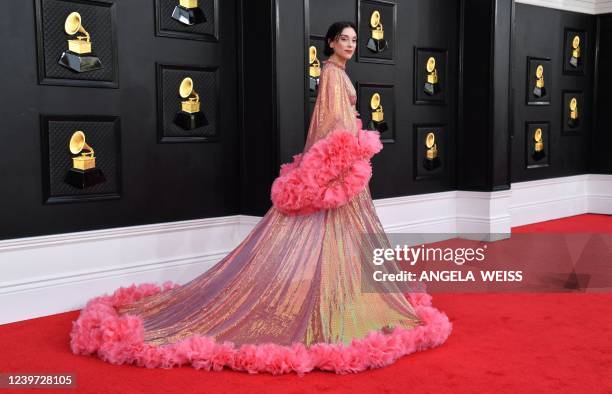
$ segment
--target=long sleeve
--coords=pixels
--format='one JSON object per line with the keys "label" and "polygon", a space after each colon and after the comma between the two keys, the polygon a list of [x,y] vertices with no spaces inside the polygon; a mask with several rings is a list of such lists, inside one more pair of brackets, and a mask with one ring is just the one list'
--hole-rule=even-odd
{"label": "long sleeve", "polygon": [[382,148],[378,132],[368,132],[359,130],[355,109],[352,104],[355,92],[351,82],[344,70],[335,65],[326,64],[322,71],[319,89],[312,116],[307,140],[302,154],[294,155],[293,162],[281,165],[279,177],[272,183],[271,200],[278,210],[289,215],[309,214],[324,209],[337,208],[348,203],[351,199],[367,188],[372,172],[370,160],[372,156],[379,152]]}
{"label": "long sleeve", "polygon": [[357,130],[355,112],[352,106],[350,98],[346,84],[348,79],[345,75],[344,71],[333,65],[327,64],[323,68],[320,79],[318,95],[316,100],[311,119],[306,143],[305,145],[304,152],[308,150],[315,142],[325,137],[332,131],[338,129],[344,129],[352,132],[356,134]]}

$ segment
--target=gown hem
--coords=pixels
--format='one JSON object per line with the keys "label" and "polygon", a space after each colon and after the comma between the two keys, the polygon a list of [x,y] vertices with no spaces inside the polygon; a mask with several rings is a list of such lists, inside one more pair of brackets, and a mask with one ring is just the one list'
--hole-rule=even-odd
{"label": "gown hem", "polygon": [[115,365],[130,364],[150,368],[168,368],[189,365],[197,369],[219,371],[228,368],[253,374],[266,373],[277,375],[295,372],[299,377],[315,370],[328,371],[340,374],[356,373],[389,365],[404,355],[439,346],[446,341],[452,330],[452,325],[446,314],[431,306],[431,296],[426,293],[407,294],[422,324],[411,329],[398,326],[388,330],[371,330],[362,339],[354,338],[349,345],[328,343],[315,343],[308,346],[298,342],[290,346],[271,343],[234,345],[231,341],[218,342],[211,336],[195,334],[173,343],[159,346],[145,343],[142,317],[126,314],[120,315],[116,308],[136,301],[142,298],[170,290],[180,286],[169,281],[160,285],[147,283],[118,288],[112,295],[99,296],[90,300],[73,323],[71,334],[71,349],[74,354],[85,355],[95,354],[103,360]]}

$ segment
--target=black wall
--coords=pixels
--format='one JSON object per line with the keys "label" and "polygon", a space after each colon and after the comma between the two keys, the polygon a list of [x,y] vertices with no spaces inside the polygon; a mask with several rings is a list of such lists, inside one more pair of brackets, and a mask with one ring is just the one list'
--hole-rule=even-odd
{"label": "black wall", "polygon": [[[3,1],[3,10],[0,14],[0,44],[4,54],[0,60],[2,87],[0,94],[0,136],[0,178],[1,182],[0,211],[0,239],[228,215],[239,213],[239,137],[237,117],[237,57],[236,6],[233,0],[220,0],[219,43],[155,36],[155,2],[151,0],[116,1],[119,81],[118,89],[38,85],[37,69],[35,1]],[[115,200],[53,204],[43,204],[43,182],[40,114],[57,115],[111,115],[120,117],[121,131],[121,177],[120,198]],[[156,62],[183,65],[217,65],[220,71],[220,137],[219,142],[158,144],[156,116]]]}
{"label": "black wall", "polygon": [[[118,56],[118,88],[53,86],[38,83],[34,0],[7,2],[0,16],[0,43],[5,54],[0,59],[2,86],[0,94],[0,182],[0,239],[239,214],[263,215],[270,207],[270,187],[281,165],[303,149],[312,101],[306,84],[308,47],[336,20],[357,21],[358,0],[220,0],[219,43],[155,36],[155,0],[116,1]],[[598,17],[514,3],[510,0],[404,0],[397,2],[393,65],[352,60],[346,69],[353,82],[394,86],[395,137],[373,161],[374,175],[370,185],[374,199],[457,189],[487,191],[509,188],[511,182],[584,173],[612,173],[609,147],[612,143],[611,77],[607,71],[612,67],[612,15]],[[120,183],[118,199],[50,204],[45,202],[43,148],[40,115],[83,115],[114,116],[120,118]],[[219,141],[159,144],[157,132],[156,63],[199,66],[219,66]],[[414,103],[415,47],[447,49],[445,104],[425,105]],[[416,125],[441,125],[444,129],[444,170],[434,176],[418,176]],[[550,106],[526,106],[525,101],[527,56],[550,57],[553,67],[546,77],[553,87]],[[550,121],[550,165],[526,169],[525,123],[529,121]],[[571,76],[562,74],[563,29],[581,29],[588,33],[585,76]],[[561,136],[561,90],[583,90],[585,100],[581,134]]]}
{"label": "black wall", "polygon": [[511,37],[511,24],[513,2],[509,0],[462,0],[460,29],[461,43],[461,66],[460,81],[459,124],[457,150],[459,159],[457,165],[457,188],[461,190],[488,191],[510,189],[510,148],[509,117]]}
{"label": "black wall", "polygon": [[590,172],[595,173],[612,173],[612,161],[610,153],[610,147],[612,147],[612,76],[610,72],[612,69],[612,14],[597,16],[598,44],[598,54],[596,66],[596,73],[595,98],[596,102],[595,109],[595,124],[593,136],[591,141],[590,168]]}
{"label": "black wall", "polygon": [[276,6],[274,0],[264,0],[258,1],[242,0],[240,4],[241,18],[244,22],[241,27],[242,45],[237,51],[241,54],[240,69],[243,88],[239,96],[242,117],[241,146],[241,214],[263,215],[270,206],[270,186],[278,173],[279,157],[279,139],[277,123],[277,97],[275,36],[276,38]]}
{"label": "black wall", "polygon": [[[513,100],[512,181],[516,182],[529,180],[580,174],[588,172],[590,140],[593,133],[593,94],[594,60],[596,45],[595,24],[596,16],[520,4],[516,4],[513,51],[512,73]],[[551,105],[526,105],[527,56],[542,58],[550,58],[552,67],[545,77],[546,83],[551,85]],[[537,122],[543,121],[550,122],[549,139],[549,165],[544,167],[527,168],[526,149],[525,122]],[[564,33],[565,28],[584,30],[587,35],[586,47],[582,49],[585,56],[585,75],[567,75],[563,73]],[[579,134],[562,135],[562,116],[563,104],[561,100],[562,90],[578,90],[584,92],[584,102],[581,113],[581,130]]]}
{"label": "black wall", "polygon": [[[394,39],[394,64],[375,63],[357,60],[357,53],[347,66],[347,73],[356,86],[362,83],[392,85],[394,92],[394,102],[386,104],[388,108],[394,107],[395,138],[393,142],[386,142],[383,149],[373,160],[373,176],[370,185],[373,197],[380,198],[451,190],[455,188],[457,109],[457,96],[459,53],[459,10],[458,3],[441,0],[396,1],[397,18]],[[445,104],[416,104],[414,100],[415,83],[414,79],[415,57],[415,48],[430,48],[446,50],[446,68],[444,86],[446,100]],[[359,1],[327,0],[306,0],[307,23],[305,33],[308,42],[325,35],[330,24],[338,20],[357,21]],[[429,176],[416,168],[421,165],[417,144],[422,144],[422,139],[415,136],[419,125],[443,128],[438,143],[444,169]],[[384,24],[387,37],[393,24],[387,19]],[[307,63],[305,47],[300,60]],[[364,100],[369,102],[369,97],[358,97],[359,101]],[[363,119],[368,117],[364,110],[360,112]],[[320,52],[320,60],[326,59]],[[359,40],[367,40],[367,36]],[[369,20],[369,14],[364,18]],[[422,91],[422,86],[416,88]]]}

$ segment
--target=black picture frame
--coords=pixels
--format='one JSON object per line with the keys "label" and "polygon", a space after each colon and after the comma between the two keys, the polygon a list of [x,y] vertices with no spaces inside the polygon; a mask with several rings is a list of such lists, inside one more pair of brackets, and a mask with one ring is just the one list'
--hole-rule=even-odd
{"label": "black picture frame", "polygon": [[[398,39],[397,30],[397,5],[394,1],[378,0],[357,0],[357,27],[359,40],[357,44],[357,62],[368,63],[391,64],[395,64],[396,48],[400,48],[397,44]],[[371,37],[369,20],[371,13],[365,13],[362,9],[364,5],[369,5],[381,7],[385,12],[381,11],[385,16],[382,21],[388,20],[389,15],[393,23],[391,29],[384,26],[389,24],[383,22],[383,26],[385,33],[385,38],[388,43],[388,48],[383,52],[379,54],[375,54],[367,50],[367,39]],[[365,24],[363,18],[367,19]]]}
{"label": "black picture frame", "polygon": [[[580,90],[563,90],[561,93],[561,101],[562,105],[561,116],[561,135],[564,136],[581,135],[584,122],[587,117],[585,116],[584,103],[584,92]],[[579,124],[575,127],[569,127],[569,113],[570,115],[569,103],[572,97],[576,97],[578,102],[578,114]]]}
{"label": "black picture frame", "polygon": [[[103,7],[108,9],[110,24],[110,43],[105,44],[110,46],[108,51],[112,59],[101,59],[105,67],[112,67],[110,78],[104,79],[87,79],[87,73],[83,73],[83,78],[76,78],[77,74],[72,78],[64,77],[50,76],[56,68],[61,66],[46,61],[45,40],[44,17],[43,0],[35,0],[36,36],[38,81],[39,85],[50,85],[103,88],[119,88],[119,71],[117,31],[117,18],[116,5],[115,1],[107,0],[53,0],[59,3],[73,3],[82,7]],[[62,29],[57,29],[63,34],[62,38],[66,38],[65,33]],[[57,54],[58,59],[61,54],[59,51]],[[47,50],[51,51],[51,47]]]}
{"label": "black picture frame", "polygon": [[[448,79],[448,50],[440,48],[421,48],[414,46],[413,88],[413,103],[416,105],[446,105],[446,82]],[[423,89],[426,78],[426,65],[423,59],[428,59],[431,55],[435,55],[437,68],[442,68],[442,71],[438,75],[441,92],[433,96],[428,96]],[[440,65],[438,59],[442,60]]]}
{"label": "black picture frame", "polygon": [[[552,100],[552,62],[551,58],[541,57],[537,57],[527,56],[526,73],[526,105],[550,105]],[[533,91],[536,81],[535,71],[538,64],[542,64],[544,68],[544,80],[546,91],[546,95],[540,98],[534,95]]]}
{"label": "black picture frame", "polygon": [[[446,143],[447,139],[446,130],[446,124],[442,123],[417,123],[413,125],[413,156],[414,160],[413,165],[413,175],[414,181],[419,181],[439,179],[443,178],[446,174],[447,170],[447,154]],[[442,142],[438,148],[440,161],[439,166],[433,169],[427,169],[424,164],[425,159],[426,147],[423,143],[424,138],[430,130],[434,132],[437,140]]]}
{"label": "black picture frame", "polygon": [[[219,66],[205,65],[181,65],[156,63],[156,72],[157,120],[157,139],[158,143],[197,143],[218,142],[221,138],[219,134],[220,130],[221,101],[220,90],[220,70]],[[167,133],[166,130],[167,123],[164,115],[165,113],[164,99],[165,99],[163,74],[164,70],[171,70],[183,72],[214,73],[215,82],[214,95],[215,108],[211,113],[205,112],[210,124],[202,127],[202,135],[182,135],[175,133]],[[180,99],[177,94],[176,103],[176,109],[180,108]],[[208,108],[205,100],[204,108]],[[202,95],[203,91],[197,91]],[[176,87],[178,92],[178,84]]]}
{"label": "black picture frame", "polygon": [[[395,88],[393,84],[372,82],[357,82],[356,84],[357,104],[356,102],[357,109],[360,114],[360,118],[362,122],[363,129],[367,129],[369,121],[371,120],[371,110],[369,104],[369,100],[371,96],[364,96],[362,91],[366,89],[371,90],[375,89],[381,91],[387,91],[386,95],[381,94],[382,98],[382,104],[385,114],[385,120],[388,120],[389,128],[386,132],[381,132],[380,137],[382,144],[394,144],[396,141],[396,129],[397,125],[396,118],[397,104],[396,99]],[[391,95],[391,103],[389,106],[389,100],[384,99]]]}
{"label": "black picture frame", "polygon": [[305,122],[304,136],[307,137],[310,124],[310,118],[311,118],[318,93],[318,89],[314,92],[310,92],[309,63],[309,48],[314,45],[317,49],[318,58],[321,63],[321,69],[323,66],[324,59],[322,58],[324,55],[325,37],[318,35],[309,35],[306,46],[307,45],[304,61],[305,66],[304,71],[304,93],[305,91],[304,104],[305,112],[307,115],[304,120]]}
{"label": "black picture frame", "polygon": [[[324,57],[325,37],[316,35],[310,35],[309,46],[315,46],[317,49],[317,57],[321,64],[321,69],[323,66],[323,64],[326,59],[322,58]],[[315,103],[317,94],[312,92],[308,88],[307,94],[311,103]],[[307,52],[306,57],[306,68],[305,77],[308,82],[309,78],[309,55]]]}
{"label": "black picture frame", "polygon": [[[546,121],[527,121],[525,124],[525,168],[530,170],[532,169],[549,167],[550,165],[551,152],[550,135],[550,122]],[[533,137],[534,133],[537,128],[541,128],[543,133],[544,153],[542,156],[535,153],[535,141]]]}
{"label": "black picture frame", "polygon": [[[562,57],[563,61],[563,75],[585,75],[586,71],[585,62],[587,61],[588,47],[588,36],[586,31],[581,29],[564,28],[563,51]],[[572,52],[571,44],[574,36],[577,35],[580,37],[581,46],[580,44],[582,61],[577,67],[573,67],[570,63],[570,60]]]}
{"label": "black picture frame", "polygon": [[[178,22],[171,19],[170,15],[161,12],[163,2],[172,1],[178,5],[178,0],[155,0],[155,35],[159,37],[204,41],[213,42],[219,42],[220,21],[219,14],[219,0],[204,0],[213,2],[213,26],[212,33],[204,33],[192,31],[189,31],[189,26],[182,25]],[[176,26],[174,30],[168,28],[164,28],[163,24],[165,23],[164,18],[169,18],[170,24],[174,24]],[[209,18],[206,23],[210,23],[210,18],[210,14],[206,17]]]}
{"label": "black picture frame", "polygon": [[[42,200],[43,204],[51,204],[74,203],[107,200],[112,200],[121,198],[122,188],[122,169],[121,146],[121,122],[119,116],[111,115],[58,115],[42,114],[38,117],[40,121],[41,139],[42,189],[43,193]],[[106,174],[107,176],[112,175],[115,181],[114,186],[114,190],[105,192],[84,194],[78,194],[76,188],[74,194],[55,194],[51,192],[51,187],[52,171],[58,171],[61,175],[64,170],[51,169],[51,154],[58,154],[50,151],[50,122],[82,122],[107,123],[112,126],[113,136],[115,140],[114,147],[114,165],[115,171]],[[71,168],[68,161],[65,169],[68,170]],[[69,149],[66,143],[65,148]]]}

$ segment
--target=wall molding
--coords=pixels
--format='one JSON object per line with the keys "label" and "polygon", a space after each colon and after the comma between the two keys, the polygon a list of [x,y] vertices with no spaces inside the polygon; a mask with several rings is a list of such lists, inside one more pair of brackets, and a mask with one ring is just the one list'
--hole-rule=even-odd
{"label": "wall molding", "polygon": [[515,0],[516,3],[519,3],[556,9],[589,14],[595,15],[597,14],[612,13],[612,0]]}
{"label": "wall molding", "polygon": [[597,0],[596,5],[596,12],[594,13],[599,14],[612,13],[612,0]]}
{"label": "wall molding", "polygon": [[597,8],[597,0],[515,0],[516,3],[519,3],[537,6],[575,12],[590,14],[596,14]]}
{"label": "wall molding", "polygon": [[[173,281],[184,283],[209,269],[237,246],[262,218],[254,216],[236,215],[222,217],[24,238],[0,241],[0,324],[80,309],[88,299],[133,283]],[[612,214],[612,175],[588,174],[515,183],[510,190],[494,192],[451,191],[374,200],[374,205],[387,233],[427,233],[449,238],[458,235],[468,237],[472,233],[496,234],[497,238],[509,236],[511,227],[585,213]]]}

